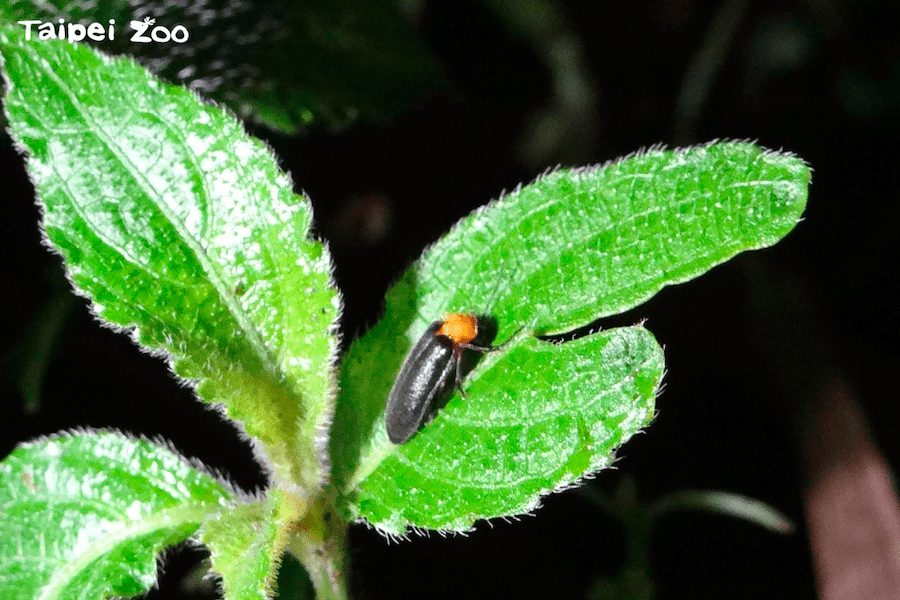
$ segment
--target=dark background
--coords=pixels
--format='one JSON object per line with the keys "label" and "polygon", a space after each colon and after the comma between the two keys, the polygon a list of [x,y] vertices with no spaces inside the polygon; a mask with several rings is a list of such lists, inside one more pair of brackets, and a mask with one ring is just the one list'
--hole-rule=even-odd
{"label": "dark background", "polygon": [[[621,450],[617,469],[601,473],[585,487],[547,497],[541,510],[514,523],[481,524],[467,537],[432,537],[391,544],[359,525],[351,533],[354,595],[359,598],[500,598],[585,597],[598,578],[615,576],[625,560],[623,523],[591,499],[633,485],[636,505],[612,503],[639,512],[669,492],[690,488],[727,490],[761,500],[789,515],[800,527],[793,536],[777,536],[747,522],[688,511],[665,516],[650,532],[649,557],[660,598],[814,598],[813,577],[803,523],[800,466],[792,433],[796,390],[804,389],[810,354],[828,348],[830,363],[852,382],[872,422],[875,439],[893,465],[900,452],[895,414],[898,225],[900,45],[898,4],[886,1],[726,2],[717,4],[681,1],[532,4],[525,8],[465,0],[452,3],[422,2],[409,18],[450,84],[398,118],[336,130],[314,127],[300,137],[251,126],[251,132],[267,140],[315,207],[317,234],[329,240],[345,302],[343,334],[349,340],[378,319],[384,290],[424,248],[470,211],[550,167],[599,163],[656,143],[687,145],[719,138],[755,139],[768,148],[792,150],[815,169],[805,221],[772,249],[741,256],[688,284],[665,290],[651,301],[608,325],[644,319],[666,349],[667,373],[655,423]],[[184,452],[229,473],[240,486],[251,489],[264,484],[249,451],[233,430],[176,383],[162,362],[138,351],[128,339],[100,326],[69,292],[58,258],[42,246],[32,188],[8,137],[0,137],[0,367],[0,451],[4,456],[19,442],[63,429],[112,427],[171,440]],[[183,592],[181,579],[201,551],[176,551],[153,598],[195,597]],[[554,115],[554,126],[534,135],[536,124]]]}

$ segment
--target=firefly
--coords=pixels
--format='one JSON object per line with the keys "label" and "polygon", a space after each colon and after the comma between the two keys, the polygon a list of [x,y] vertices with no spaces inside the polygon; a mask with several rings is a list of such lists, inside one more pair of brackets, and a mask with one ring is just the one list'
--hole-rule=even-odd
{"label": "firefly", "polygon": [[484,353],[499,350],[501,347],[481,346],[472,343],[479,333],[479,324],[476,316],[450,312],[444,319],[435,321],[429,326],[407,356],[389,394],[386,410],[386,427],[389,439],[395,444],[403,444],[416,433],[428,415],[429,409],[444,387],[451,374],[455,369],[455,385],[463,397],[468,397],[462,387],[462,359],[465,349]]}

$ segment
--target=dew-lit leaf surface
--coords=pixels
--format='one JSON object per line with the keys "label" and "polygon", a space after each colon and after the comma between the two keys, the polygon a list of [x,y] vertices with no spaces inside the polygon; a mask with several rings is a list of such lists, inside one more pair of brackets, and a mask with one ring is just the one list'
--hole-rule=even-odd
{"label": "dew-lit leaf surface", "polygon": [[[402,532],[405,524],[442,529],[464,529],[477,519],[517,513],[533,508],[540,494],[609,463],[611,450],[626,440],[652,413],[654,396],[662,371],[659,349],[643,329],[609,331],[555,347],[528,337],[565,332],[639,305],[663,287],[691,279],[740,252],[773,244],[795,227],[805,205],[810,170],[796,157],[770,152],[749,143],[725,142],[681,150],[652,150],[604,166],[553,172],[467,217],[411,267],[388,294],[384,318],[352,346],[343,364],[341,391],[332,446],[337,481],[344,494],[349,516],[362,516],[385,531]],[[468,401],[455,394],[434,421],[405,446],[391,446],[384,430],[384,404],[405,354],[431,322],[446,311],[483,313],[496,321],[496,344],[522,331],[526,340],[485,357],[467,379]],[[478,476],[488,472],[500,484],[495,490]],[[590,374],[582,389],[567,383]],[[595,374],[610,368],[614,374]]]}
{"label": "dew-lit leaf surface", "polygon": [[224,600],[257,600],[271,596],[284,543],[275,519],[280,493],[274,490],[269,496],[252,503],[233,506],[219,512],[216,516],[205,523],[200,533],[201,542],[210,548],[212,568],[221,578],[221,588]]}
{"label": "dew-lit leaf surface", "polygon": [[156,581],[158,553],[166,547],[183,541],[195,533],[200,524],[234,496],[226,486],[192,467],[173,452],[154,443],[109,432],[71,434],[22,444],[0,464],[0,599],[76,600],[131,596],[146,592]]}
{"label": "dew-lit leaf surface", "polygon": [[0,28],[0,43],[7,85],[5,104],[12,134],[28,156],[28,167],[44,210],[43,224],[50,243],[62,254],[73,284],[92,301],[95,312],[107,322],[130,329],[141,346],[171,355],[176,374],[197,384],[197,393],[206,402],[220,403],[260,446],[260,455],[269,461],[275,481],[301,495],[313,494],[325,477],[325,442],[320,430],[330,417],[330,364],[337,345],[332,330],[340,304],[330,278],[330,257],[322,245],[309,239],[310,207],[306,199],[293,193],[288,179],[263,143],[246,135],[239,123],[221,109],[203,104],[188,91],[159,82],[130,60],[107,58],[87,48],[63,42],[42,41],[24,42],[19,31]]}

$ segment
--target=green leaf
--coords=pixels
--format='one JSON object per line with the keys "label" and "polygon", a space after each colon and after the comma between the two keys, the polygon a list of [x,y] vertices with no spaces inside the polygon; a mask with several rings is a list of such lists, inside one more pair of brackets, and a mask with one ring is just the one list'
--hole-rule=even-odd
{"label": "green leaf", "polygon": [[311,211],[307,200],[292,193],[290,184],[263,143],[246,135],[237,121],[221,109],[203,104],[186,89],[161,84],[130,60],[108,58],[80,45],[49,41],[28,43],[0,27],[0,43],[7,80],[6,108],[12,134],[28,155],[28,167],[44,208],[44,226],[48,240],[63,256],[72,281],[104,321],[127,328],[143,347],[169,355],[176,375],[196,384],[199,397],[222,406],[258,444],[259,456],[268,462],[276,483],[305,498],[314,495],[326,476],[327,454],[325,434],[331,411],[331,366],[337,345],[333,332],[340,301],[330,279],[331,259],[322,245],[309,238]]}
{"label": "green leaf", "polygon": [[[192,5],[169,2],[136,4],[121,0],[77,4],[62,0],[13,0],[0,9],[0,22],[15,25],[20,36],[26,29],[16,23],[25,20],[89,24],[98,22],[107,32],[110,18],[114,20],[114,39],[90,43],[109,54],[130,55],[156,75],[187,86],[227,106],[243,118],[250,118],[291,134],[312,125],[342,128],[357,119],[379,121],[404,112],[424,96],[447,87],[435,60],[392,0],[308,0],[302,3],[279,0],[263,3],[206,3],[201,11]],[[145,36],[155,27],[183,27],[189,35],[187,42],[139,43],[131,40],[136,31],[129,22],[155,19]]]}
{"label": "green leaf", "polygon": [[[479,519],[518,513],[532,509],[541,495],[609,463],[609,449],[623,442],[650,416],[662,366],[646,331],[615,330],[557,347],[522,336],[560,334],[636,306],[667,285],[687,281],[740,252],[773,244],[795,226],[804,208],[810,171],[799,159],[738,141],[672,151],[655,149],[604,166],[554,172],[467,217],[414,264],[388,294],[383,320],[351,347],[343,364],[342,383],[332,446],[336,483],[344,494],[349,516],[361,516],[388,532],[401,533],[405,525],[459,530]],[[472,395],[464,401],[455,393],[434,421],[403,447],[391,446],[384,431],[384,403],[404,356],[433,319],[445,312],[467,312],[491,316],[497,323],[496,341],[503,342],[522,329],[514,344],[486,357],[465,381]],[[564,384],[584,371],[603,370],[617,364],[613,378],[605,375],[587,385],[583,394]],[[510,486],[494,495],[477,474],[488,467],[488,454],[477,451],[483,445],[492,448],[491,478]],[[629,415],[617,426],[603,420],[605,414],[619,415],[629,401]],[[592,402],[600,402],[587,418],[581,411]],[[471,477],[450,476],[448,464]],[[523,441],[518,446],[507,440],[518,435]],[[556,436],[556,446],[542,436]]]}
{"label": "green leaf", "polygon": [[274,592],[274,582],[284,547],[284,530],[279,527],[276,520],[281,494],[274,490],[269,496],[253,503],[235,506],[222,511],[203,525],[200,537],[201,541],[210,548],[212,569],[222,577],[223,600],[257,600],[261,598],[271,598]]}
{"label": "green leaf", "polygon": [[641,327],[612,330],[559,345],[530,338],[483,362],[480,376],[468,379],[469,398],[447,407],[427,428],[427,435],[418,435],[397,451],[390,452],[360,486],[353,505],[356,511],[384,531],[401,534],[409,523],[422,528],[463,531],[469,529],[477,518],[518,514],[535,509],[541,494],[575,482],[585,475],[611,465],[614,449],[648,423],[653,415],[654,398],[664,369],[662,352],[651,334]]}
{"label": "green leaf", "polygon": [[165,548],[188,539],[208,516],[235,497],[226,486],[191,466],[173,452],[149,441],[127,438],[116,432],[76,433],[24,444],[0,463],[0,587],[0,598],[55,600],[132,596],[146,592],[156,582],[157,554]]}

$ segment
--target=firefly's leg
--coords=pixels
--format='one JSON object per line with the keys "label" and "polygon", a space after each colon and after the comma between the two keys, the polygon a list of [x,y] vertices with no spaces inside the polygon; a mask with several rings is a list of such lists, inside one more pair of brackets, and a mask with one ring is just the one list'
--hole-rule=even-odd
{"label": "firefly's leg", "polygon": [[462,386],[462,374],[461,372],[462,356],[464,344],[458,344],[454,346],[453,351],[452,358],[455,363],[455,384],[463,398],[469,398]]}

